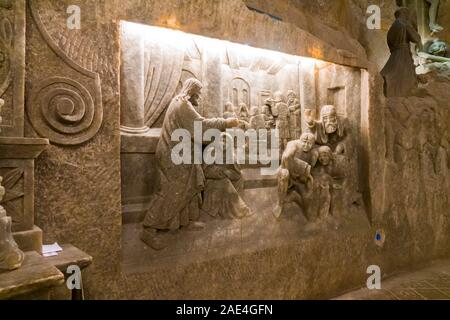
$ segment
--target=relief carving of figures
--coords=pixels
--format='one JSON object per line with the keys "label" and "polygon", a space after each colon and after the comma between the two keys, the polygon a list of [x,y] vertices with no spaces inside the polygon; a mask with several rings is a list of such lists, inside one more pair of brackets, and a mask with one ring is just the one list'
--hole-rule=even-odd
{"label": "relief carving of figures", "polygon": [[297,140],[288,142],[282,156],[281,165],[278,171],[278,202],[274,212],[275,217],[280,217],[286,204],[294,202],[301,208],[305,208],[303,198],[308,189],[313,181],[311,172],[317,161],[318,157],[317,149],[313,149],[315,142],[315,136],[310,133],[305,133]]}
{"label": "relief carving of figures", "polygon": [[268,130],[274,128],[275,123],[274,118],[272,114],[271,109],[269,102],[265,102],[267,103],[262,107],[262,113],[264,117],[265,124],[265,128]]}
{"label": "relief carving of figures", "polygon": [[317,149],[318,155],[318,160],[317,165],[313,170],[314,183],[311,191],[305,199],[305,204],[308,220],[313,222],[318,220],[322,220],[330,217],[334,201],[337,197],[332,196],[337,192],[342,189],[341,181],[344,174],[338,170],[335,157],[336,157],[329,146],[321,146]]}
{"label": "relief carving of figures", "polygon": [[289,140],[291,136],[290,131],[290,114],[288,106],[285,101],[285,98],[281,92],[278,91],[274,93],[274,97],[268,99],[268,102],[271,107],[271,112],[275,120],[275,126],[278,131],[280,143],[279,143],[281,151],[285,149]]}
{"label": "relief carving of figures", "polygon": [[168,108],[164,119],[161,136],[156,149],[156,156],[159,175],[159,185],[153,197],[150,207],[146,214],[143,224],[144,229],[141,238],[145,243],[155,249],[163,249],[166,245],[159,231],[177,230],[184,226],[196,229],[204,228],[204,224],[198,221],[200,216],[200,210],[202,203],[202,192],[205,186],[205,174],[200,164],[185,164],[175,165],[172,160],[172,149],[178,142],[172,141],[171,136],[176,129],[186,129],[194,138],[194,122],[201,122],[203,131],[212,128],[224,131],[228,128],[238,127],[239,120],[235,118],[224,119],[220,118],[204,119],[193,107],[199,105],[198,101],[201,94],[202,85],[200,81],[191,78],[185,81],[182,92],[173,99]]}
{"label": "relief carving of figures", "polygon": [[296,94],[291,90],[289,90],[287,94],[288,101],[287,102],[290,114],[290,122],[289,120],[290,128],[290,139],[295,140],[295,139],[299,139],[301,135],[301,106]]}
{"label": "relief carving of figures", "polygon": [[[11,228],[12,223],[11,218],[6,215],[6,210],[0,205],[0,270],[12,270],[20,268],[24,259],[24,253],[19,249],[17,244],[13,238]],[[0,203],[5,195],[5,189],[2,185],[3,178],[0,176]]]}
{"label": "relief carving of figures", "polygon": [[295,203],[299,206],[309,222],[313,224],[332,216],[332,211],[341,208],[345,194],[343,190],[346,185],[345,181],[346,171],[349,167],[346,152],[346,146],[345,119],[341,119],[337,114],[335,106],[326,105],[322,107],[319,121],[314,120],[313,111],[308,109],[305,113],[305,117],[308,127],[308,131],[303,133],[299,139],[288,142],[287,146],[282,156],[282,160],[278,175],[278,203],[274,211],[275,217],[279,217],[287,203]]}
{"label": "relief carving of figures", "polygon": [[238,114],[239,120],[244,121],[248,123],[249,121],[249,111],[247,105],[244,103],[239,103]]}
{"label": "relief carving of figures", "polygon": [[264,114],[263,116],[260,112],[260,111],[259,107],[255,106],[251,108],[250,113],[250,127],[253,129],[257,130],[261,129],[265,129],[266,126]]}
{"label": "relief carving of figures", "polygon": [[223,116],[225,119],[232,118],[236,118],[238,117],[235,111],[235,108],[231,102],[227,102],[226,104],[225,102]]}

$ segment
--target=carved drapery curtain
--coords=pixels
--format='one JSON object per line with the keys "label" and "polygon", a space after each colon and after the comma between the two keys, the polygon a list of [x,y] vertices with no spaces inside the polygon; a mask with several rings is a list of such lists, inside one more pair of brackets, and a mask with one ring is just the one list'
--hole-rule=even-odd
{"label": "carved drapery curtain", "polygon": [[145,114],[144,119],[145,123],[148,127],[152,127],[167,107],[176,93],[177,87],[181,78],[182,70],[184,59],[184,51],[177,48],[175,44],[157,42],[151,39],[146,39],[144,46],[144,106]]}

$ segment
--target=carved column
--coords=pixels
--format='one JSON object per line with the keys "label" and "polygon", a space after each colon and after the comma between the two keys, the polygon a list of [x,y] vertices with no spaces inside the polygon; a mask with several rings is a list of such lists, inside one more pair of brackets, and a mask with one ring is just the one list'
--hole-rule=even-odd
{"label": "carved column", "polygon": [[12,226],[8,223],[14,233],[14,237],[22,251],[34,250],[40,252],[42,247],[42,231],[34,225],[34,161],[49,144],[49,139],[24,137],[24,100],[25,60],[25,0],[16,0],[10,2],[6,1],[0,2],[0,20],[2,27],[0,31],[0,56],[1,60],[0,83],[0,93],[1,117],[3,121],[0,125],[0,174],[3,178],[3,183],[7,193],[0,200],[0,204],[8,215],[8,221],[12,220]]}
{"label": "carved column", "polygon": [[150,129],[145,125],[144,118],[144,38],[139,33],[132,29],[133,24],[121,24],[121,53],[122,57],[121,74],[121,132],[140,134],[146,132]]}
{"label": "carved column", "polygon": [[[302,110],[302,115],[304,115],[306,110],[312,110],[316,112],[317,105],[316,98],[316,66],[314,60],[305,60],[301,62],[299,74],[300,74],[300,102]],[[306,125],[304,121],[302,121],[302,131],[304,132],[306,129]]]}
{"label": "carved column", "polygon": [[223,105],[222,100],[222,85],[221,81],[222,73],[222,66],[219,52],[212,49],[210,50],[205,50],[202,54],[202,83],[204,87],[203,92],[203,101],[202,112],[204,117],[217,117],[221,115]]}

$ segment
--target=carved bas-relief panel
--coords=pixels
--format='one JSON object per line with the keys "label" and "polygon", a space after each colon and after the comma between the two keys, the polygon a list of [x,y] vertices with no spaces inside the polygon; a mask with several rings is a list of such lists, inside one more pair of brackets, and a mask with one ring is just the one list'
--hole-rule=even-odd
{"label": "carved bas-relief panel", "polygon": [[[34,23],[29,23],[31,28],[36,28],[44,41],[39,45],[43,47],[36,51],[40,54],[43,60],[48,61],[50,65],[34,66],[29,66],[26,110],[27,118],[35,132],[35,135],[49,139],[51,143],[62,145],[78,145],[90,140],[94,137],[102,125],[103,115],[102,97],[100,85],[100,77],[98,73],[89,70],[72,59],[59,46],[59,39],[48,31],[48,27],[41,18],[41,11],[30,1],[29,6],[31,16],[29,21]],[[51,60],[44,58],[49,54],[55,54],[60,58]]]}
{"label": "carved bas-relief panel", "polygon": [[[150,138],[137,135],[132,139],[122,139],[122,170],[122,202],[137,204],[138,199],[146,199],[135,211],[123,212],[123,253],[126,272],[146,271],[150,268],[166,267],[212,259],[295,241],[308,234],[345,231],[355,225],[369,227],[368,217],[359,189],[360,181],[367,178],[359,173],[359,148],[361,112],[361,70],[310,59],[155,27],[132,24],[128,28],[143,38],[143,63],[127,70],[122,76],[130,79],[143,73],[141,98],[144,107],[132,108],[137,105],[136,96],[121,97],[129,104],[122,105],[122,112],[141,112],[144,123],[153,133]],[[195,120],[210,128],[263,132],[268,132],[268,136],[255,136],[256,141],[248,138],[242,147],[234,145],[230,156],[233,161],[222,164],[173,164],[170,158],[171,148],[177,144],[169,138],[176,128],[192,130]],[[261,145],[267,147],[266,158],[276,161],[275,170],[269,174],[261,173],[267,163],[245,161],[241,164],[235,157],[241,147],[248,157],[251,146],[256,146],[257,153],[263,151]],[[233,138],[222,134],[219,138],[221,144],[233,143]],[[131,167],[137,162],[142,166],[139,172]],[[157,69],[166,64],[165,72]],[[137,145],[146,146],[145,150]]]}
{"label": "carved bas-relief panel", "polygon": [[0,4],[0,96],[5,102],[2,113],[3,122],[0,125],[0,136],[23,136],[24,126],[23,120],[24,114],[23,106],[24,102],[24,86],[25,64],[25,0],[18,0],[16,1],[5,1]]}

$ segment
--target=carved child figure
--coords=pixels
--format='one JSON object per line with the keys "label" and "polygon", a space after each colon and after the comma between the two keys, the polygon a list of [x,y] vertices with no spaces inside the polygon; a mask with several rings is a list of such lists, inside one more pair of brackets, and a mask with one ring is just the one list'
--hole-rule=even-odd
{"label": "carved child figure", "polygon": [[[0,205],[0,270],[14,270],[20,268],[24,259],[24,253],[19,249],[17,244],[12,236],[11,227],[11,218],[6,215],[6,210]],[[5,194],[5,188],[1,184],[4,178],[0,177],[0,202],[2,201]]]}
{"label": "carved child figure", "polygon": [[275,123],[274,118],[271,111],[270,102],[266,100],[266,104],[262,107],[262,113],[264,117],[265,124],[265,128],[268,130],[273,129]]}
{"label": "carved child figure", "polygon": [[290,122],[289,120],[290,127],[290,131],[291,139],[296,140],[294,139],[299,139],[301,135],[301,109],[300,104],[294,91],[290,90],[289,90],[287,94],[288,101],[287,104],[289,109],[290,115]]}
{"label": "carved child figure", "polygon": [[225,103],[223,115],[224,119],[233,118],[238,118],[234,109],[234,107],[232,103],[230,102],[226,102],[228,103]]}
{"label": "carved child figure", "polygon": [[334,155],[330,147],[326,146],[322,146],[318,148],[318,166],[313,170],[314,181],[312,191],[305,200],[307,211],[308,220],[313,221],[322,220],[330,215],[333,203],[333,190],[339,190],[343,187],[337,183],[334,178],[340,176],[335,172],[334,163]]}
{"label": "carved child figure", "polygon": [[260,111],[258,107],[256,106],[255,106],[251,108],[250,113],[250,127],[253,129],[257,130],[261,129],[265,129],[265,121],[264,116],[260,114]]}

